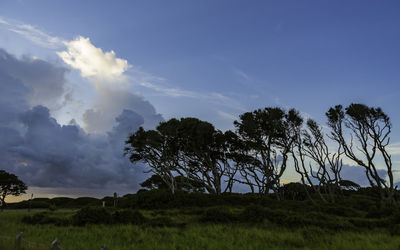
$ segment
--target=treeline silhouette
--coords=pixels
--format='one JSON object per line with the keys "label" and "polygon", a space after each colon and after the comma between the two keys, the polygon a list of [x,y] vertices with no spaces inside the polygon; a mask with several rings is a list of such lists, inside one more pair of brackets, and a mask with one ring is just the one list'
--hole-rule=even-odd
{"label": "treeline silhouette", "polygon": [[[290,199],[309,199],[314,205],[317,199],[327,203],[334,203],[344,197],[344,191],[351,189],[359,190],[360,186],[352,181],[343,179],[341,173],[345,157],[359,167],[364,169],[365,175],[374,194],[379,196],[380,201],[386,204],[394,204],[396,200],[396,188],[394,182],[391,157],[387,150],[390,140],[392,125],[389,118],[380,108],[370,107],[363,104],[351,104],[344,109],[340,104],[331,108],[326,112],[328,132],[312,118],[305,120],[296,109],[286,111],[278,107],[269,107],[244,113],[234,123],[235,131],[219,131],[211,123],[194,118],[171,119],[162,123],[154,130],[144,130],[141,126],[126,142],[125,152],[133,163],[146,162],[147,171],[154,175],[141,185],[147,188],[168,188],[173,196],[179,190],[194,192],[205,192],[219,196],[225,193],[232,193],[236,184],[247,185],[252,194],[271,196],[278,200]],[[291,167],[299,174],[300,182],[287,185],[282,185],[282,175]],[[378,165],[385,166],[387,178],[379,175]]]}

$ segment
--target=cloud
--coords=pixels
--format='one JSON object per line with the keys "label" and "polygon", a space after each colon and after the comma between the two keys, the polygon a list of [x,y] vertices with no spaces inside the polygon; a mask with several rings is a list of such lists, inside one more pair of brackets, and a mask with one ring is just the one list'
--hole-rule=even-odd
{"label": "cloud", "polygon": [[114,51],[105,52],[100,48],[95,47],[90,41],[90,39],[79,36],[73,41],[64,42],[68,51],[56,52],[64,62],[73,68],[79,70],[83,78],[84,77],[94,77],[110,81],[115,81],[120,79],[124,73],[130,66],[126,60],[117,58]]}
{"label": "cloud", "polygon": [[96,98],[93,107],[84,112],[83,117],[84,127],[86,131],[93,133],[106,133],[115,123],[114,117],[120,114],[121,110],[129,109],[140,115],[144,120],[144,127],[148,129],[156,127],[160,122],[164,120],[160,114],[157,114],[155,108],[147,101],[142,97],[138,95],[130,93],[128,90],[114,89],[106,86],[102,86],[96,90]]}
{"label": "cloud", "polygon": [[[42,60],[25,57],[21,59],[18,59],[8,53],[4,50],[0,49],[0,69],[7,73],[6,75],[15,79],[17,79],[29,90],[29,94],[27,96],[27,101],[30,106],[40,105],[44,105],[48,107],[52,110],[54,110],[64,101],[63,98],[67,91],[65,73],[69,71],[63,67],[58,67]],[[4,81],[5,84],[10,81]]]}
{"label": "cloud", "polygon": [[156,113],[155,108],[141,96],[130,92],[130,83],[124,73],[130,66],[126,60],[117,58],[113,51],[105,52],[100,48],[98,48],[91,43],[89,38],[79,37],[74,40],[69,42],[64,42],[68,50],[57,53],[66,64],[80,72],[82,77],[86,78],[92,85],[95,93],[95,97],[90,107],[83,114],[82,120],[85,131],[92,133],[105,133],[111,129],[115,124],[115,118],[125,109],[131,110],[143,117],[144,121],[143,127],[148,128],[155,128],[163,119],[161,115]]}
{"label": "cloud", "polygon": [[123,157],[123,142],[128,134],[137,129],[142,123],[143,119],[132,111],[126,110],[117,118],[118,125],[107,135],[92,136],[86,133],[76,125],[59,125],[55,119],[51,117],[47,108],[42,106],[37,106],[22,114],[20,119],[27,132],[22,137],[22,143],[9,148],[9,151],[15,155],[20,164],[14,167],[14,172],[31,185],[39,187],[74,187],[101,188],[119,185],[132,188],[137,188],[138,182],[137,178],[142,176],[141,170],[137,171],[131,167],[128,160]]}
{"label": "cloud", "polygon": [[[342,169],[341,174],[343,180],[350,180],[362,186],[370,186],[370,184],[366,176],[365,169],[365,168],[358,166],[343,165]],[[387,171],[382,169],[378,169],[377,171],[379,176],[384,179],[388,178],[387,177]]]}
{"label": "cloud", "polygon": [[252,79],[243,71],[238,69],[234,69],[234,73],[241,77],[242,79],[248,81]]}
{"label": "cloud", "polygon": [[387,150],[389,154],[394,155],[400,155],[400,142],[396,142],[398,143],[393,143],[389,145],[388,144]]}
{"label": "cloud", "polygon": [[238,119],[238,117],[232,114],[222,111],[218,110],[217,113],[222,117],[229,120],[233,121]]}
{"label": "cloud", "polygon": [[[248,111],[245,107],[236,100],[219,93],[196,92],[169,86],[163,86],[164,79],[139,70],[137,67],[133,68],[125,59],[117,58],[114,51],[105,52],[92,44],[89,38],[78,36],[75,40],[70,41],[51,35],[32,25],[0,17],[0,26],[8,30],[20,35],[36,44],[46,48],[55,49],[64,49],[56,53],[70,67],[79,71],[82,77],[86,78],[93,84],[95,88],[103,88],[105,84],[113,84],[115,88],[122,87],[121,91],[126,91],[133,84],[155,91],[163,96],[185,98],[193,98],[207,102],[212,105],[218,105],[242,111]],[[129,74],[125,73],[129,68]],[[242,74],[243,78],[247,74]],[[51,106],[51,110],[56,109]],[[95,106],[91,109],[95,110]],[[108,121],[109,124],[113,122]]]}
{"label": "cloud", "polygon": [[179,97],[192,98],[201,100],[205,100],[214,104],[221,105],[238,110],[243,111],[247,111],[247,109],[243,107],[243,105],[236,101],[222,94],[214,92],[208,93],[204,93],[187,90],[165,86],[152,82],[144,81],[139,83],[140,86],[151,89],[160,93],[165,96],[174,97]]}
{"label": "cloud", "polygon": [[[370,186],[370,184],[366,176],[365,168],[364,168],[360,166],[348,165],[344,164],[342,167],[341,173],[340,173],[342,181],[343,180],[349,180],[354,182],[364,187]],[[387,179],[387,171],[383,169],[378,169],[377,171],[379,176],[383,179]],[[316,184],[318,183],[317,179],[313,178],[311,178],[313,183]],[[315,174],[316,176],[316,172],[312,172]]]}
{"label": "cloud", "polygon": [[[99,116],[108,117],[104,114],[116,114],[107,118],[115,121],[108,126],[107,133],[90,134],[74,121],[67,125],[61,125],[51,114],[49,107],[45,106],[55,100],[69,98],[65,79],[66,69],[38,59],[23,58],[19,59],[0,49],[0,158],[0,168],[16,174],[30,186],[53,188],[93,188],[105,190],[110,189],[114,191],[123,190],[135,191],[138,187],[138,183],[143,180],[142,166],[133,167],[127,158],[123,156],[124,140],[140,126],[145,125],[150,126],[163,119],[160,115],[156,114],[154,107],[142,98],[131,93],[104,87],[98,93],[100,101],[105,101],[102,105],[95,106],[94,112]],[[98,119],[99,125],[104,121]]]}
{"label": "cloud", "polygon": [[0,17],[0,26],[1,26],[8,30],[18,34],[22,36],[28,40],[43,47],[54,49],[62,47],[64,41],[58,37],[52,36],[35,27],[31,25],[18,22],[19,21],[10,20]]}

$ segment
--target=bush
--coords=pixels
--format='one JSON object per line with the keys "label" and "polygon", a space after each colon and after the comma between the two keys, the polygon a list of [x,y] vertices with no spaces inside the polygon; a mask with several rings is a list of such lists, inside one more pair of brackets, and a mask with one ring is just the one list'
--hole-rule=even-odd
{"label": "bush", "polygon": [[70,205],[72,205],[74,207],[79,207],[92,206],[101,205],[101,201],[98,199],[90,197],[80,197],[73,200]]}
{"label": "bush", "polygon": [[266,217],[267,210],[263,207],[260,205],[251,205],[247,207],[243,210],[243,211],[239,216],[240,221],[245,222],[259,222],[266,218],[267,216]]}
{"label": "bush", "polygon": [[380,227],[385,227],[390,224],[389,223],[388,219],[381,219],[383,218],[378,219],[360,218],[352,218],[348,221],[351,223],[356,227],[359,228],[365,228],[370,229]]}
{"label": "bush", "polygon": [[48,209],[50,205],[50,204],[48,201],[36,199],[34,199],[30,201],[22,201],[18,203],[14,204],[11,205],[12,208],[22,209],[26,209],[30,208],[35,209]]}
{"label": "bush", "polygon": [[73,217],[73,224],[78,226],[82,226],[88,224],[108,224],[112,222],[112,216],[105,208],[99,207],[87,207],[80,209]]}
{"label": "bush", "polygon": [[37,213],[31,216],[25,216],[22,218],[22,222],[26,224],[36,225],[37,224],[53,224],[57,226],[66,226],[70,224],[70,220],[68,218],[56,217],[50,215],[49,213],[45,212],[40,212],[42,213]]}
{"label": "bush", "polygon": [[48,222],[48,213],[46,212],[43,212],[39,213],[35,213],[34,215],[30,216],[29,215],[25,216],[22,218],[22,222],[26,224],[33,224],[31,225],[40,224],[47,224]]}
{"label": "bush", "polygon": [[217,207],[213,208],[210,208],[205,211],[202,216],[200,220],[203,222],[223,223],[232,222],[236,220],[235,216],[226,208],[224,207]]}
{"label": "bush", "polygon": [[400,234],[400,224],[394,224],[396,225],[392,225],[390,228],[390,232],[392,236],[399,236]]}
{"label": "bush", "polygon": [[112,217],[114,223],[129,224],[135,224],[137,225],[142,224],[146,222],[146,219],[139,211],[127,209],[125,210],[115,211]]}
{"label": "bush", "polygon": [[321,211],[327,214],[340,216],[345,217],[356,217],[361,216],[361,213],[358,211],[350,207],[343,206],[332,204],[332,205],[321,207]]}
{"label": "bush", "polygon": [[55,204],[51,204],[48,208],[50,211],[54,211],[58,209],[57,208]]}
{"label": "bush", "polygon": [[395,209],[394,209],[391,207],[383,207],[379,208],[376,206],[371,206],[368,210],[368,211],[365,217],[368,218],[382,218],[389,217],[395,214]]}
{"label": "bush", "polygon": [[53,204],[58,207],[67,208],[68,208],[72,207],[72,204],[74,200],[73,198],[63,197],[55,197],[50,200],[51,202],[51,204]]}
{"label": "bush", "polygon": [[155,227],[173,227],[178,225],[174,222],[174,221],[167,217],[157,217],[155,218],[154,218],[149,221],[148,220],[148,225]]}
{"label": "bush", "polygon": [[354,209],[363,211],[367,211],[372,207],[376,206],[378,201],[380,200],[375,199],[374,197],[370,196],[356,194],[345,198],[341,203],[348,207],[350,207]]}

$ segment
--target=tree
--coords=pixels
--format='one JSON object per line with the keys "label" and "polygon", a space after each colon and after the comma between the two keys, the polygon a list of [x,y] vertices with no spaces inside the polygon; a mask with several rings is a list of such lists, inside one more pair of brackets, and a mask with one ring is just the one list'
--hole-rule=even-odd
{"label": "tree", "polygon": [[[170,189],[173,194],[177,188],[176,176],[181,176],[190,181],[185,181],[185,189],[190,190],[199,190],[199,183],[210,193],[220,194],[228,190],[232,190],[234,171],[231,171],[229,156],[229,144],[226,139],[231,134],[216,130],[212,124],[195,118],[183,118],[179,120],[173,119],[162,123],[154,130],[146,131],[142,128],[130,136],[126,143],[125,153],[129,155],[131,162],[145,162],[150,169],[145,172],[150,172],[160,177]],[[227,176],[227,184],[224,191],[222,189],[222,183]]]}
{"label": "tree", "polygon": [[168,186],[159,175],[155,174],[153,174],[153,175],[140,184],[141,187],[149,189],[166,189],[170,188]]}
{"label": "tree", "polygon": [[[179,134],[182,153],[182,162],[185,162],[180,166],[184,169],[187,178],[197,182],[202,182],[209,193],[220,194],[228,191],[232,191],[232,188],[235,172],[231,165],[230,156],[230,137],[232,136],[232,132],[228,131],[224,133],[220,130],[216,130],[212,124],[195,118],[182,118],[180,121]],[[227,184],[223,190],[223,178],[227,178]]]}
{"label": "tree", "polygon": [[[322,127],[317,124],[314,120],[308,119],[306,124],[307,128],[297,132],[297,139],[294,145],[292,154],[296,172],[301,175],[301,180],[304,185],[306,180],[325,203],[328,202],[321,194],[321,189],[328,193],[330,202],[335,203],[335,192],[340,190],[340,185],[341,177],[340,173],[342,168],[342,161],[343,149],[340,144],[333,153],[326,143]],[[312,182],[311,177],[319,183],[315,186]],[[304,165],[309,164],[309,169]],[[312,168],[316,165],[316,169]]]}
{"label": "tree", "polygon": [[134,163],[139,162],[143,162],[147,164],[149,168],[146,172],[150,172],[160,177],[169,188],[174,195],[176,188],[175,178],[176,172],[179,172],[179,143],[177,140],[177,133],[176,129],[178,125],[179,121],[175,119],[172,119],[167,122],[160,123],[160,125],[154,130],[145,131],[141,126],[136,133],[132,134],[126,142],[127,146],[125,149],[125,154],[128,154],[131,162]]}
{"label": "tree", "polygon": [[[394,196],[395,190],[393,181],[392,162],[391,157],[386,148],[389,144],[390,140],[390,136],[392,126],[389,117],[379,108],[369,107],[363,104],[350,104],[344,111],[341,104],[329,109],[326,115],[328,118],[328,124],[331,129],[331,138],[339,143],[343,147],[345,155],[357,164],[365,169],[366,176],[371,186],[377,188],[380,193],[381,199],[390,203],[394,201]],[[388,177],[387,181],[379,175],[377,167],[379,161],[384,163]]]}
{"label": "tree", "polygon": [[14,196],[18,196],[23,193],[27,190],[27,186],[21,180],[20,181],[16,175],[9,173],[4,170],[0,170],[0,191],[1,195],[0,199],[2,203],[2,209],[6,203],[5,202],[5,198],[10,195]]}
{"label": "tree", "polygon": [[255,165],[245,164],[250,167],[246,169],[248,174],[247,179],[252,178],[259,188],[258,192],[266,194],[271,190],[275,193],[278,199],[280,199],[279,190],[281,186],[280,179],[286,169],[289,155],[292,149],[292,145],[295,141],[295,135],[298,127],[300,127],[303,121],[296,110],[292,109],[286,112],[280,108],[269,108],[260,109],[240,115],[240,121],[235,121],[234,123],[237,129],[237,132],[244,144],[247,151],[246,155],[253,156]]}
{"label": "tree", "polygon": [[[176,185],[177,190],[181,190],[189,192],[205,192],[204,187],[202,183],[191,180],[183,176],[176,176],[174,178]],[[168,186],[159,175],[153,174],[153,175],[140,184],[143,188],[152,189],[166,189],[170,188]]]}

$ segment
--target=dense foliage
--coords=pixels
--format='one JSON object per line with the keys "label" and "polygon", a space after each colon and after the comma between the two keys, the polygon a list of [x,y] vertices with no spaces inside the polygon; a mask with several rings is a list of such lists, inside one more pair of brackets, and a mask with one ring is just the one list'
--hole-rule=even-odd
{"label": "dense foliage", "polygon": [[[313,202],[318,199],[326,203],[334,203],[343,198],[343,190],[361,188],[358,184],[342,178],[341,172],[344,158],[351,160],[358,166],[365,169],[366,178],[372,187],[377,190],[383,202],[391,204],[396,202],[391,156],[387,149],[390,139],[391,125],[389,117],[379,108],[375,108],[360,104],[351,104],[345,109],[340,105],[330,108],[326,114],[329,132],[310,118],[305,123],[299,112],[294,109],[288,111],[275,107],[269,107],[242,114],[234,123],[236,130],[223,132],[214,128],[213,124],[193,118],[172,119],[162,123],[154,130],[145,131],[142,127],[128,138],[125,151],[133,163],[141,161],[147,163],[148,171],[153,173],[152,177],[141,185],[147,188],[168,188],[173,195],[178,190],[197,192],[206,191],[211,194],[231,193],[235,184],[247,185],[251,192],[266,195],[273,192],[275,199],[285,199],[285,196],[290,196],[294,199],[309,199]],[[301,185],[284,186],[281,182],[281,178],[288,168],[293,168],[299,175]],[[382,161],[386,167],[387,179],[379,175],[377,166]]]}
{"label": "dense foliage", "polygon": [[2,207],[2,209],[5,204],[5,198],[10,195],[17,196],[18,196],[26,191],[27,187],[16,175],[7,172],[3,170],[0,170],[0,200]]}

